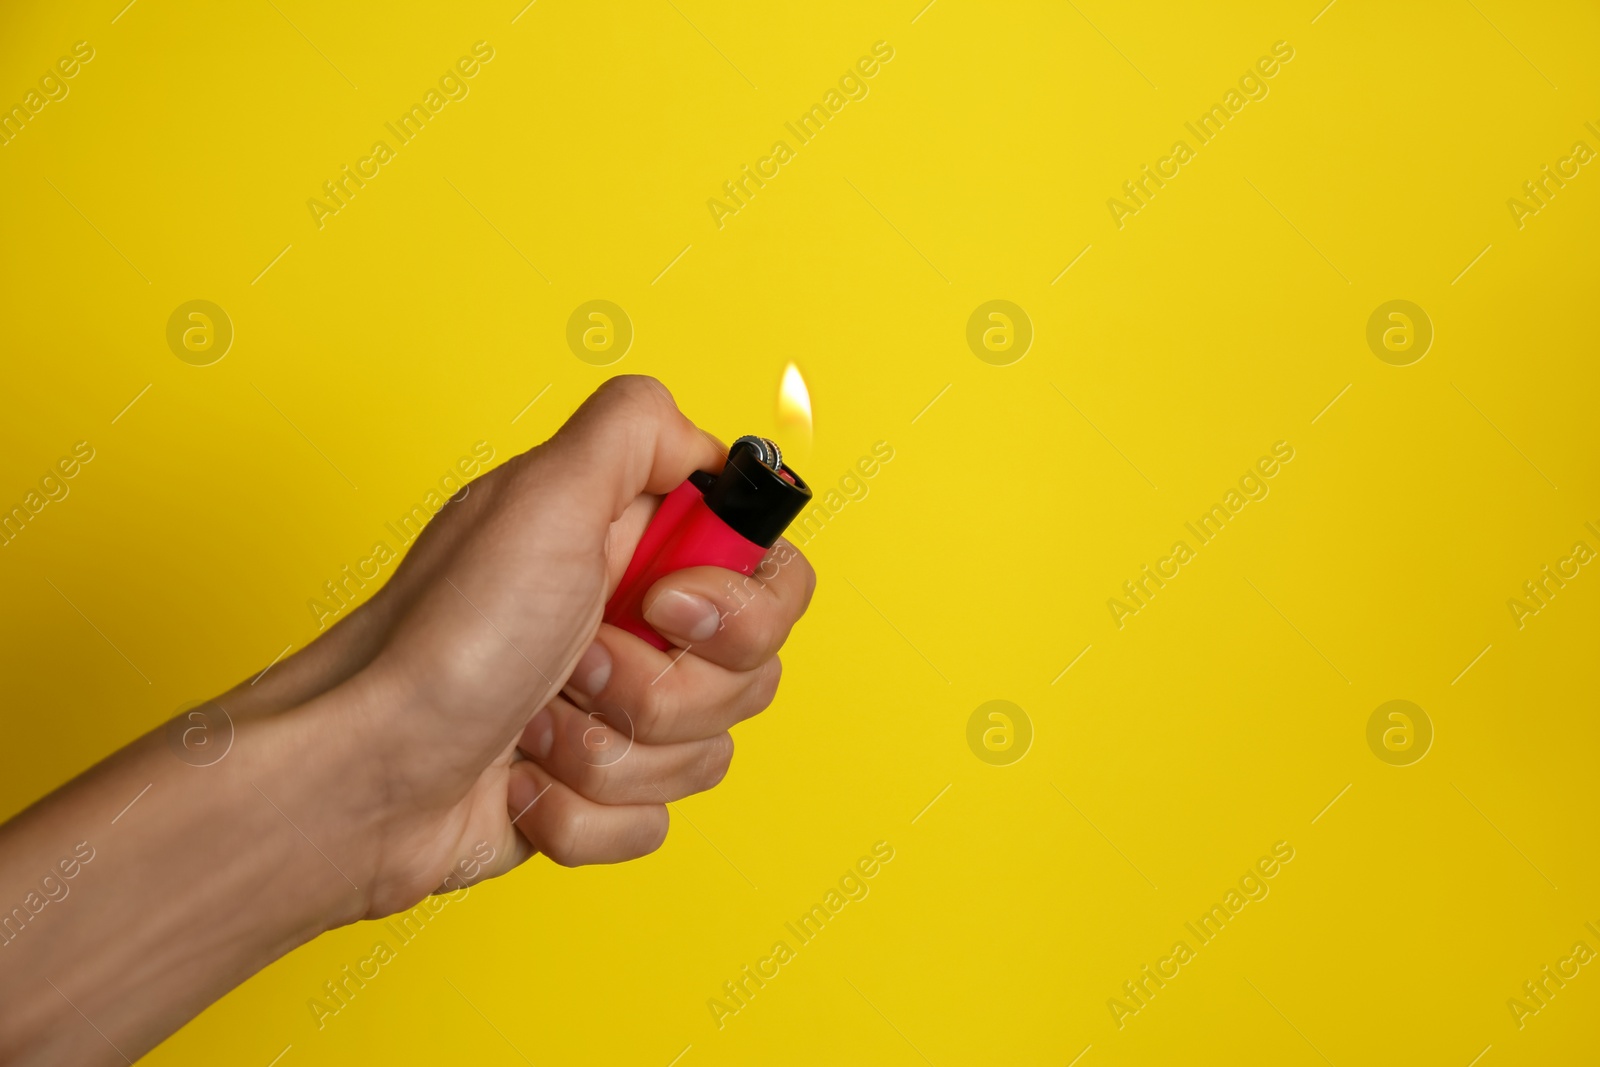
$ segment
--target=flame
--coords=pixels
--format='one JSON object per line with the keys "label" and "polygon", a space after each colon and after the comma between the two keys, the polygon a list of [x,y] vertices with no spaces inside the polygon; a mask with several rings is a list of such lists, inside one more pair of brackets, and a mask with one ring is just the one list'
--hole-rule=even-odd
{"label": "flame", "polygon": [[780,427],[794,430],[797,436],[803,436],[805,446],[809,447],[812,438],[813,420],[809,392],[797,366],[791,361],[786,365],[778,395],[778,422]]}

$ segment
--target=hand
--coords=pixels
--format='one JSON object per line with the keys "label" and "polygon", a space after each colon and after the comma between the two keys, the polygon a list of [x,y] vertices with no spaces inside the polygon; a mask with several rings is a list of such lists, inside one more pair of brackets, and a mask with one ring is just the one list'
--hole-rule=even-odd
{"label": "hand", "polygon": [[[379,917],[410,906],[453,876],[452,888],[511,868],[537,850],[566,866],[632,859],[659,848],[669,827],[666,803],[711,787],[726,775],[734,748],[728,728],[768,706],[782,671],[776,653],[809,601],[816,577],[797,549],[781,541],[752,579],[716,568],[685,569],[659,581],[644,601],[647,620],[682,650],[669,656],[599,618],[660,498],[696,469],[719,470],[726,451],[679,413],[664,387],[648,377],[609,380],[551,441],[479,478],[431,523],[389,585],[321,640],[276,670],[269,692],[223,696],[223,706],[249,714],[281,704],[365,708],[351,757],[381,768],[379,819],[364,838],[365,917]],[[459,863],[487,840],[495,860],[464,880]]]}
{"label": "hand", "polygon": [[302,652],[216,699],[235,727],[221,758],[194,766],[163,726],[134,741],[0,827],[0,901],[17,905],[0,935],[0,1060],[19,1063],[118,1063],[147,1051],[243,978],[327,928],[412,907],[430,893],[500,874],[539,851],[564,865],[619,861],[652,852],[668,830],[667,803],[718,783],[732,758],[728,727],[767,706],[779,679],[778,649],[810,598],[815,576],[797,551],[781,541],[751,580],[712,567],[666,576],[646,595],[645,616],[679,647],[672,656],[600,621],[603,609],[659,499],[697,468],[719,470],[724,450],[681,415],[660,383],[634,376],[607,381],[552,440],[477,479],[431,522],[387,586]]}

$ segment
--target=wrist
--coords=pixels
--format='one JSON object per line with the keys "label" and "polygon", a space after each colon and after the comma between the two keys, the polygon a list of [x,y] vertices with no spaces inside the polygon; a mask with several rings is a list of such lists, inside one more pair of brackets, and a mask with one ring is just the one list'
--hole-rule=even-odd
{"label": "wrist", "polygon": [[247,755],[233,772],[244,781],[235,786],[244,803],[258,805],[258,815],[270,815],[260,831],[273,837],[293,875],[293,885],[302,905],[293,917],[305,941],[326,930],[361,920],[371,911],[380,865],[379,847],[391,804],[382,783],[383,760],[364,740],[363,718],[342,686],[301,706],[243,724],[238,740]]}
{"label": "wrist", "polygon": [[426,701],[404,671],[392,669],[381,657],[349,680],[302,706],[274,717],[270,747],[285,781],[315,798],[316,818],[332,847],[312,834],[331,861],[345,870],[338,884],[348,890],[350,881],[359,887],[359,911],[349,913],[350,897],[327,901],[330,927],[385,916],[410,907],[436,889],[447,872],[431,870],[429,856],[439,848],[440,816],[457,806],[482,767],[473,767],[461,777],[449,772],[457,764],[451,753],[421,740],[424,724],[440,722],[440,711]]}

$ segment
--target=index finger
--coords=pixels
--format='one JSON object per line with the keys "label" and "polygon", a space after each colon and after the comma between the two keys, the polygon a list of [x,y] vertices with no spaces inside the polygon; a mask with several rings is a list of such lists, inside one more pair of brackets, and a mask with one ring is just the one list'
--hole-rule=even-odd
{"label": "index finger", "polygon": [[604,505],[606,523],[615,522],[640,494],[665,495],[697,469],[720,471],[725,458],[714,439],[699,429],[679,410],[665,385],[647,376],[625,375],[606,380],[545,446],[561,458],[559,473],[573,481],[582,498],[599,499]]}

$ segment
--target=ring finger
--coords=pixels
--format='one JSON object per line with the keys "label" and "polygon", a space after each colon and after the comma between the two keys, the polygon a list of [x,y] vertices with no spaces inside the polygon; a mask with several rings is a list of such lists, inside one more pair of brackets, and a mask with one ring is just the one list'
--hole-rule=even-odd
{"label": "ring finger", "polygon": [[707,790],[723,780],[731,761],[734,743],[727,732],[703,739],[669,744],[648,744],[638,741],[628,714],[586,712],[559,695],[538,712],[524,731],[518,746],[531,760],[581,796],[598,803],[616,805],[664,803]]}

